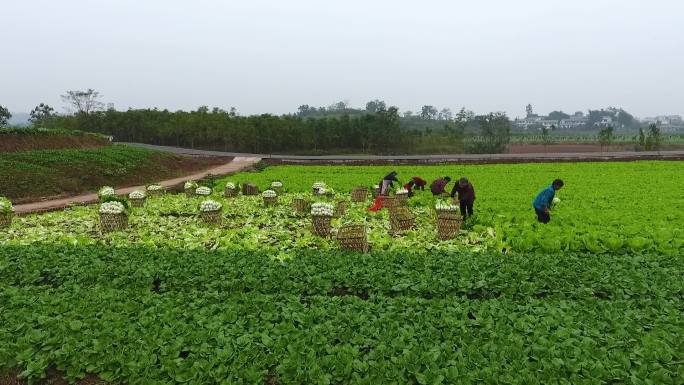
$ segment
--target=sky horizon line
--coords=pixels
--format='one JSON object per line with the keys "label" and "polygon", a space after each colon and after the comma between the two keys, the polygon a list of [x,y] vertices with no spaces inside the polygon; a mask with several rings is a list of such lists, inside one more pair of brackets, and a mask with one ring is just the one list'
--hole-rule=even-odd
{"label": "sky horizon line", "polygon": [[425,105],[456,110],[462,106],[480,113],[503,111],[512,117],[525,115],[524,106],[531,103],[537,111],[585,111],[589,108],[620,107],[638,117],[684,113],[684,22],[684,0],[577,0],[570,2],[539,0],[490,0],[475,2],[387,0],[328,2],[313,0],[188,1],[178,0],[63,0],[22,0],[3,3],[4,22],[0,24],[0,35],[5,36],[0,84],[0,104],[14,111],[29,111],[42,101],[62,110],[60,95],[70,89],[96,88],[113,105],[145,108],[155,105],[171,110],[194,109],[201,105],[234,106],[244,115],[264,113],[282,114],[295,111],[300,104],[325,106],[343,99],[357,106],[384,94],[387,104],[414,111]]}

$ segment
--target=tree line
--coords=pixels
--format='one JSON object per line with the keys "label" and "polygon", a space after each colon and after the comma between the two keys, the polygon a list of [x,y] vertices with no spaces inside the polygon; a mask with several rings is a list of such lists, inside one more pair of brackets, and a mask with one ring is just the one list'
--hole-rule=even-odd
{"label": "tree line", "polygon": [[[204,106],[192,111],[174,111],[154,109],[130,109],[126,111],[105,108],[97,91],[90,89],[85,91],[68,91],[62,98],[73,110],[67,115],[57,115],[51,107],[41,103],[31,114],[32,124],[37,126],[94,132],[113,136],[116,141],[133,142],[213,150],[254,153],[301,153],[316,154],[339,153],[388,154],[485,152],[503,152],[510,139],[510,120],[503,112],[477,116],[471,112],[462,110],[456,115],[447,110],[437,111],[433,106],[424,106],[422,115],[400,116],[398,108],[379,100],[370,101],[364,110],[354,110],[341,102],[327,108],[319,108],[302,105],[296,114],[275,115],[269,114],[241,116],[234,109],[226,110]],[[478,140],[467,140],[477,135]]]}

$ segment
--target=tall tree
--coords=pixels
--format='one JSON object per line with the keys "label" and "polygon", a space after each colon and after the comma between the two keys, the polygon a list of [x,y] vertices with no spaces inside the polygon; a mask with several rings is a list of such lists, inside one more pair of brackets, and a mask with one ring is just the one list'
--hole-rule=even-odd
{"label": "tall tree", "polygon": [[379,111],[386,110],[386,103],[383,101],[376,99],[370,101],[366,103],[366,107],[365,108],[367,112],[369,112],[374,113]]}
{"label": "tall tree", "polygon": [[438,119],[441,120],[451,120],[453,116],[453,115],[450,109],[448,108],[444,108],[439,112]]}
{"label": "tall tree", "polygon": [[89,88],[85,91],[76,90],[68,91],[63,95],[61,95],[62,100],[73,108],[75,113],[79,115],[88,115],[92,112],[102,110],[105,104],[99,100],[101,96],[100,96],[99,92]]}
{"label": "tall tree", "polygon": [[479,129],[481,137],[481,141],[475,141],[469,151],[479,153],[501,153],[505,151],[506,147],[510,141],[511,124],[509,118],[503,113],[489,113],[491,114],[476,116],[473,122]]}
{"label": "tall tree", "polygon": [[298,107],[298,115],[301,117],[305,117],[312,113],[312,112],[315,113],[316,112],[316,108],[313,108],[313,112],[311,108],[308,104],[305,104]]}
{"label": "tall tree", "polygon": [[654,150],[656,151],[660,149],[661,141],[661,133],[660,129],[657,124],[653,123],[648,126],[648,136],[646,140],[646,150]]}
{"label": "tall tree", "polygon": [[632,128],[637,126],[638,125],[638,121],[630,114],[624,110],[620,108],[616,115],[617,121],[618,124],[623,128]]}
{"label": "tall tree", "polygon": [[425,120],[434,120],[437,115],[438,111],[434,106],[428,105],[424,105],[421,110],[421,118]]}
{"label": "tall tree", "polygon": [[570,117],[570,116],[562,111],[553,111],[548,114],[548,119],[553,120],[557,120],[566,119]]}
{"label": "tall tree", "polygon": [[0,106],[0,127],[6,127],[12,115],[11,114],[7,108],[1,105]]}
{"label": "tall tree", "polygon": [[639,148],[641,150],[645,149],[646,145],[646,139],[644,131],[642,127],[640,127],[639,130],[639,134],[638,138]]}
{"label": "tall tree", "polygon": [[603,150],[604,146],[605,147],[609,150],[613,137],[613,128],[612,126],[608,126],[601,129],[598,134],[599,141]]}
{"label": "tall tree", "polygon": [[53,108],[48,105],[44,103],[41,103],[33,109],[30,113],[29,121],[34,125],[40,125],[47,121],[55,116]]}

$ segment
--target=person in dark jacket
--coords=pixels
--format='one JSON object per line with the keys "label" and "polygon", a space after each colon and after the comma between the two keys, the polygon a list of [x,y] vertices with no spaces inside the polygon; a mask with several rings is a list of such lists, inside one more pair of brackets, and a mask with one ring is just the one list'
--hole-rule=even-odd
{"label": "person in dark jacket", "polygon": [[438,179],[432,182],[431,187],[430,186],[431,191],[434,196],[444,194],[448,193],[447,192],[445,188],[447,184],[451,181],[451,177],[447,176],[446,177]]}
{"label": "person in dark jacket", "polygon": [[539,222],[545,224],[551,221],[550,210],[553,200],[555,196],[555,192],[559,190],[564,186],[564,182],[560,179],[555,179],[552,184],[541,191],[536,197],[533,202],[533,206]]}
{"label": "person in dark jacket", "polygon": [[461,214],[464,220],[468,217],[473,215],[473,206],[475,198],[475,193],[473,185],[469,181],[466,177],[461,177],[458,182],[454,186],[451,192],[451,198],[455,197],[458,193],[458,197]]}
{"label": "person in dark jacket", "polygon": [[389,189],[393,186],[393,182],[395,182],[399,183],[399,180],[397,178],[397,171],[393,171],[386,175],[380,183],[380,187],[381,189],[380,194],[383,195],[388,195],[389,193]]}

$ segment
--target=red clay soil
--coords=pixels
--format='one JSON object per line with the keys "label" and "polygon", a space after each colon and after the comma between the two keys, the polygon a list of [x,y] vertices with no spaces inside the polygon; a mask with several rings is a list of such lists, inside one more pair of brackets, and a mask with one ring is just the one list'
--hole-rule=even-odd
{"label": "red clay soil", "polygon": [[[515,154],[538,153],[585,153],[608,152],[627,152],[635,150],[635,144],[611,144],[610,147],[602,147],[598,144],[553,144],[545,146],[541,144],[523,144],[518,143],[514,144],[509,144],[507,153]],[[684,149],[684,145],[670,144],[661,145],[660,151],[671,151]]]}
{"label": "red clay soil", "polygon": [[684,160],[684,155],[671,155],[659,157],[645,155],[635,152],[627,156],[619,157],[607,157],[602,153],[586,153],[586,156],[580,158],[576,157],[571,158],[539,157],[530,154],[530,157],[500,158],[488,158],[486,154],[481,157],[471,158],[441,159],[428,158],[410,159],[320,159],[311,160],[266,158],[261,160],[269,165],[319,165],[317,166],[338,165],[370,166],[383,165],[434,165],[457,164],[511,164],[534,163],[566,163],[589,162],[619,162],[649,160],[678,161]]}
{"label": "red clay soil", "polygon": [[634,145],[611,145],[609,149],[595,144],[551,144],[546,146],[539,144],[516,144],[508,144],[508,153],[516,154],[535,153],[576,153],[593,152],[616,151],[630,151],[634,149]]}
{"label": "red clay soil", "polygon": [[93,148],[111,145],[110,142],[105,138],[93,135],[80,135],[76,136],[58,135],[35,135],[13,134],[2,134],[0,137],[0,152],[13,152],[39,150],[57,149]]}

